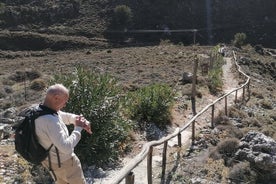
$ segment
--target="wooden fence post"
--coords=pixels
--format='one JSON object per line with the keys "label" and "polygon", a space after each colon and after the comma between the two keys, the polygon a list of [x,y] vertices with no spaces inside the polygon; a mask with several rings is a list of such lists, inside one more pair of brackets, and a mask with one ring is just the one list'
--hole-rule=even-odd
{"label": "wooden fence post", "polygon": [[225,114],[227,117],[228,113],[227,110],[228,112],[227,107],[227,96],[225,96]]}
{"label": "wooden fence post", "polygon": [[242,100],[244,103],[245,97],[245,86],[243,86],[243,89]]}
{"label": "wooden fence post", "polygon": [[248,100],[249,100],[251,96],[250,91],[250,81],[251,83],[250,79],[249,79],[247,87],[248,96]]}
{"label": "wooden fence post", "polygon": [[192,108],[193,116],[197,115],[196,114],[196,107],[195,103],[196,89],[196,85],[197,73],[198,63],[198,59],[196,55],[194,62],[193,76],[192,83],[192,93],[191,98]]}
{"label": "wooden fence post", "polygon": [[192,145],[194,145],[195,137],[195,119],[192,123]]}
{"label": "wooden fence post", "polygon": [[236,90],[235,93],[235,103],[237,103],[237,98],[238,90]]}
{"label": "wooden fence post", "polygon": [[153,148],[154,147],[150,146],[147,159],[147,170],[148,184],[152,184],[152,156]]}
{"label": "wooden fence post", "polygon": [[182,145],[181,140],[181,133],[179,133],[178,136],[178,143],[179,149]]}
{"label": "wooden fence post", "polygon": [[211,122],[211,128],[214,128],[214,112],[215,108],[213,103],[212,107],[212,111]]}
{"label": "wooden fence post", "polygon": [[167,148],[168,141],[165,141],[164,144],[163,152],[162,157],[163,155],[162,162],[162,167],[161,182],[162,184],[165,183],[165,178],[166,166]]}
{"label": "wooden fence post", "polygon": [[131,172],[127,175],[125,184],[134,184],[134,176],[133,172]]}

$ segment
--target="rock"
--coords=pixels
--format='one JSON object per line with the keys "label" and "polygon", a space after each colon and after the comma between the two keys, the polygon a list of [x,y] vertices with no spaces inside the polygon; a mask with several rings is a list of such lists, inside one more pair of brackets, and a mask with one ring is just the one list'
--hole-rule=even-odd
{"label": "rock", "polygon": [[276,143],[272,138],[268,137],[261,133],[251,131],[244,137],[241,140],[239,148],[235,155],[236,159],[239,160],[246,160],[250,162],[250,163],[260,171],[267,174],[270,178],[275,179],[276,179]]}
{"label": "rock", "polygon": [[16,115],[17,109],[14,107],[12,107],[5,110],[5,111],[1,113],[1,117],[5,118],[9,118],[12,119],[16,117]]}
{"label": "rock", "polygon": [[182,76],[182,79],[180,80],[184,86],[184,84],[192,83],[193,78],[193,74],[189,72],[184,72]]}
{"label": "rock", "polygon": [[1,118],[0,121],[0,123],[5,124],[11,124],[15,123],[15,120],[10,118]]}
{"label": "rock", "polygon": [[153,123],[148,123],[146,127],[145,134],[147,135],[145,135],[147,140],[151,141],[154,140],[158,140],[165,136],[166,134],[165,130],[162,130],[159,128]]}

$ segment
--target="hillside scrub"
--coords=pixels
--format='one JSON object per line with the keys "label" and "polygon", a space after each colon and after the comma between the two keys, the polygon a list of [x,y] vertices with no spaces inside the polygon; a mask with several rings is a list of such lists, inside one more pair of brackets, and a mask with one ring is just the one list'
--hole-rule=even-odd
{"label": "hillside scrub", "polygon": [[66,111],[75,113],[76,114],[83,114],[91,123],[93,134],[91,135],[83,133],[82,138],[77,146],[75,150],[81,161],[88,166],[96,164],[96,166],[103,167],[108,164],[116,164],[120,155],[127,149],[128,143],[128,133],[131,127],[129,123],[120,116],[119,111],[119,100],[121,91],[115,79],[107,75],[103,75],[95,74],[80,67],[77,67],[75,71],[70,75],[65,75],[55,76],[54,83],[61,83],[68,87],[70,91],[70,98],[65,109]]}
{"label": "hillside scrub", "polygon": [[163,129],[170,124],[171,116],[170,112],[173,104],[173,100],[174,94],[172,88],[165,84],[153,84],[139,89],[133,92],[129,92],[126,96],[124,103],[125,112],[126,116],[135,121],[140,130],[144,130],[147,124],[154,124],[159,128]]}

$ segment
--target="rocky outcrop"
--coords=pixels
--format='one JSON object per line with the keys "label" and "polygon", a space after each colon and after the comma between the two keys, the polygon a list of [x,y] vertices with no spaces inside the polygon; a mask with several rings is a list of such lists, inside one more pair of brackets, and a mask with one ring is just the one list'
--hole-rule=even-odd
{"label": "rocky outcrop", "polygon": [[0,140],[5,139],[7,139],[12,136],[11,135],[13,132],[12,127],[16,121],[16,108],[10,108],[0,113]]}
{"label": "rocky outcrop", "polygon": [[276,178],[276,141],[269,137],[268,137],[261,133],[255,132],[250,132],[242,138],[240,144],[239,149],[236,153],[236,159],[238,160],[245,161],[243,160],[249,161],[251,165],[263,174],[265,174],[267,179],[275,180]]}

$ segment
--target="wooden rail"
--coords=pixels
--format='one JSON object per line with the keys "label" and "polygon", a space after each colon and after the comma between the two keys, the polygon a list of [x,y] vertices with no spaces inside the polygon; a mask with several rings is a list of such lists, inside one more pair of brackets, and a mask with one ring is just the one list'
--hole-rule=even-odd
{"label": "wooden rail", "polygon": [[[159,140],[149,142],[143,145],[141,152],[137,155],[123,168],[120,171],[116,176],[111,179],[110,184],[117,184],[121,182],[125,177],[125,184],[134,184],[134,173],[131,171],[142,162],[147,155],[147,176],[148,184],[152,184],[152,159],[153,147],[159,145],[164,144],[162,158],[163,156],[162,164],[161,183],[164,183],[165,179],[166,162],[167,154],[167,149],[168,141],[173,138],[177,136],[178,138],[178,146],[181,147],[181,132],[182,132],[192,125],[195,126],[196,119],[209,109],[212,108],[211,115],[211,127],[214,127],[214,118],[215,104],[224,99],[225,101],[225,113],[227,116],[227,105],[228,101],[227,98],[230,94],[235,93],[235,97],[234,102],[237,102],[238,90],[242,89],[242,100],[245,101],[245,90],[247,85],[248,95],[249,99],[250,97],[249,87],[250,83],[250,77],[243,72],[237,62],[236,54],[233,50],[233,55],[236,67],[239,73],[246,78],[246,82],[239,87],[232,90],[214,101],[201,110],[201,111],[192,117],[185,126],[180,129],[176,129],[175,132]],[[195,132],[192,132],[192,136],[195,136]],[[194,140],[194,137],[192,137],[192,145]],[[193,126],[192,131],[195,131],[195,128]]]}

